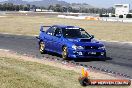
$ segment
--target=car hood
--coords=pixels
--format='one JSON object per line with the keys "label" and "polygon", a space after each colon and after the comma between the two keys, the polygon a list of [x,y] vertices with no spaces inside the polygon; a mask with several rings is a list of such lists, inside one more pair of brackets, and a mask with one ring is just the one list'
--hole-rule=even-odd
{"label": "car hood", "polygon": [[100,42],[94,39],[82,38],[78,38],[74,39],[66,39],[69,41],[73,43],[78,46],[104,46],[103,43]]}

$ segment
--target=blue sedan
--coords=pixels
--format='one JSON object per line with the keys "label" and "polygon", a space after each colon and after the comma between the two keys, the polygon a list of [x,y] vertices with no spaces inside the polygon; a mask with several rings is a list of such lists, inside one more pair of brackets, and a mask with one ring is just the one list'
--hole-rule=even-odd
{"label": "blue sedan", "polygon": [[[41,26],[40,33],[38,38],[39,48],[40,53],[45,53],[45,51],[48,51],[57,53],[61,55],[63,59],[74,58],[94,58],[105,59],[106,57],[106,50],[104,45],[100,42],[94,39],[94,36],[86,32],[83,28],[72,26],[52,25],[54,26]],[[44,32],[44,27],[48,27],[49,28],[45,31]]]}

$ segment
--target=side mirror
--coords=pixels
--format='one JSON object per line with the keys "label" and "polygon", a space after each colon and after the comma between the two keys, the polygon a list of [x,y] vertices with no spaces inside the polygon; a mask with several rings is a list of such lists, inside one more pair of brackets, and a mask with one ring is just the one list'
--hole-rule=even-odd
{"label": "side mirror", "polygon": [[91,39],[95,38],[94,37],[94,35],[91,35]]}
{"label": "side mirror", "polygon": [[56,37],[60,38],[62,35],[60,34],[56,34]]}
{"label": "side mirror", "polygon": [[46,32],[43,30],[43,26],[41,26],[40,31],[42,32]]}

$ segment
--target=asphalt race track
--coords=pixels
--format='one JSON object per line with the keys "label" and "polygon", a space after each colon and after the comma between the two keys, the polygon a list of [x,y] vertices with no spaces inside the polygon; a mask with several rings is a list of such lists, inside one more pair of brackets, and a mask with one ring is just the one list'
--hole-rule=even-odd
{"label": "asphalt race track", "polygon": [[[128,77],[132,79],[132,44],[116,43],[104,42],[105,46],[106,44],[107,53],[107,57],[108,57],[106,61],[92,60],[94,59],[90,60],[91,59],[79,60],[75,61],[76,63],[80,63],[85,65],[92,66],[105,69],[116,72],[128,75],[129,76],[131,77]],[[36,37],[30,36],[13,35],[5,34],[0,34],[0,49],[6,49],[14,51],[20,53],[18,54],[23,54],[34,55],[39,58],[41,59],[43,58],[41,54],[40,54],[38,50],[38,46]],[[53,58],[59,58],[61,57],[55,56],[54,56],[51,54],[44,54],[44,56],[47,56]]]}

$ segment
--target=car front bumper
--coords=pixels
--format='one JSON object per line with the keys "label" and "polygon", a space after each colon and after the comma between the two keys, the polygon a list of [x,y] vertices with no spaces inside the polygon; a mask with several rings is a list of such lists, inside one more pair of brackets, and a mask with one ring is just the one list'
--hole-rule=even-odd
{"label": "car front bumper", "polygon": [[78,50],[68,49],[68,57],[73,58],[102,58],[102,59],[106,58],[106,50],[93,50],[95,49],[91,50]]}

